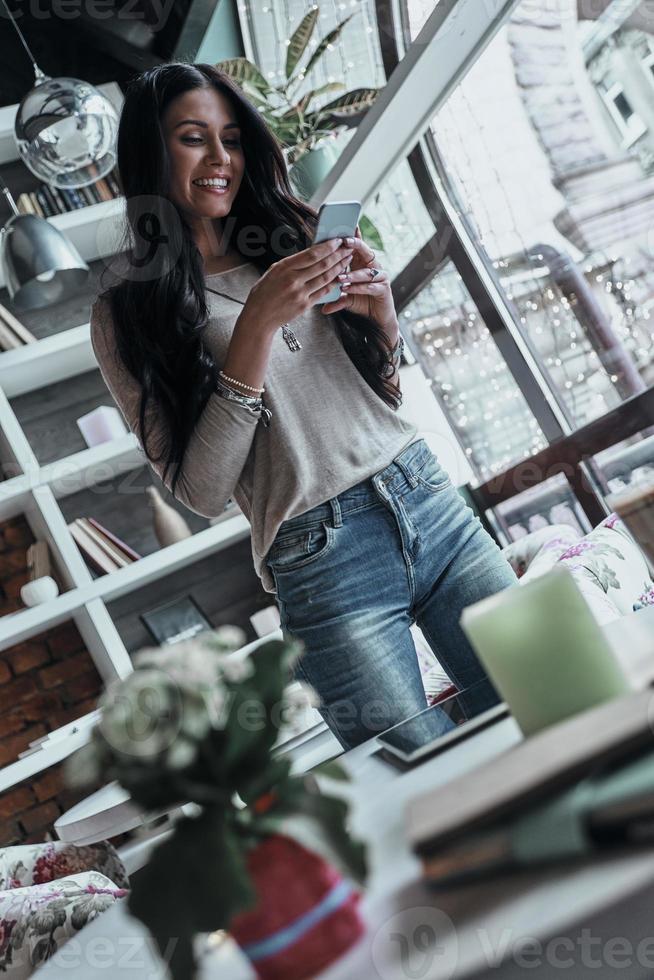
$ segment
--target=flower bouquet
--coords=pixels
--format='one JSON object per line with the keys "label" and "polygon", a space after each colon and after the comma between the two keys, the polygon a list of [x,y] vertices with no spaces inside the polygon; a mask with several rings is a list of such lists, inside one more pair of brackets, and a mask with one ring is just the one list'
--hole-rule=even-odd
{"label": "flower bouquet", "polygon": [[[304,648],[298,641],[270,640],[245,656],[239,650],[245,635],[235,627],[222,627],[168,647],[143,649],[134,656],[135,672],[110,686],[100,700],[101,715],[88,744],[68,760],[68,781],[78,786],[100,779],[117,780],[146,812],[166,811],[187,803],[196,804],[194,816],[183,816],[136,877],[128,899],[130,911],[149,929],[176,980],[188,980],[196,974],[194,936],[223,929],[233,934],[261,978],[295,980],[314,976],[354,943],[364,931],[358,908],[360,894],[352,882],[362,883],[367,873],[363,846],[351,839],[346,829],[347,805],[343,799],[320,792],[314,775],[291,776],[289,761],[272,753],[280,732],[312,703],[312,691],[300,684],[289,689],[292,666]],[[336,762],[321,767],[331,778],[346,778]],[[311,840],[311,851],[295,839]],[[283,831],[292,825],[292,837]]]}

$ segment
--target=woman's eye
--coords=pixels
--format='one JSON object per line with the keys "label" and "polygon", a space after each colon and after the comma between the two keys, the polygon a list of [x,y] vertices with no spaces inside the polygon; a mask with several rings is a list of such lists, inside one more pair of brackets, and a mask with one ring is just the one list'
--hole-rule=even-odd
{"label": "woman's eye", "polygon": [[[182,141],[191,144],[196,144],[202,142],[202,138],[185,137]],[[222,142],[226,145],[231,145],[236,147],[240,147],[240,141],[236,140],[226,140]]]}

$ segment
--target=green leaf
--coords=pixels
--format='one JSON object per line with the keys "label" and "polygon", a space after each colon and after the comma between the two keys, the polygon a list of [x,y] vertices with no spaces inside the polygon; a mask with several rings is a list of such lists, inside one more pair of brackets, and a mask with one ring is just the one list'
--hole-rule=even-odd
{"label": "green leaf", "polygon": [[304,70],[304,75],[308,74],[311,69],[323,54],[329,45],[333,45],[339,38],[342,31],[345,26],[352,18],[355,14],[353,13],[340,23],[320,41],[317,47],[311,57]]}
{"label": "green leaf", "polygon": [[366,850],[364,845],[350,836],[347,826],[348,805],[345,800],[319,793],[305,792],[302,796],[298,795],[293,801],[293,813],[307,817],[318,824],[329,845],[338,856],[352,878],[361,884],[365,883],[367,872]]}
{"label": "green leaf", "polygon": [[382,236],[375,225],[367,216],[362,214],[360,217],[359,225],[362,239],[376,251],[384,251],[384,246]]}
{"label": "green leaf", "polygon": [[288,45],[285,71],[287,79],[290,79],[294,70],[303,54],[312,35],[319,15],[319,8],[315,7],[306,14],[293,34]]}
{"label": "green leaf", "polygon": [[258,67],[244,57],[238,57],[217,63],[215,67],[222,71],[226,74],[239,85],[243,88],[246,84],[264,93],[269,93],[273,91],[270,85],[262,74]]}
{"label": "green leaf", "polygon": [[251,777],[258,767],[269,765],[272,748],[278,736],[282,704],[286,687],[291,679],[291,665],[303,649],[296,641],[272,640],[258,647],[250,659],[253,669],[251,676],[232,689],[232,700],[225,730],[223,761],[235,778],[239,772],[249,771]]}
{"label": "green leaf", "polygon": [[371,88],[360,88],[351,91],[324,105],[317,110],[317,114],[328,114],[339,120],[345,120],[351,117],[365,113],[374,103],[379,93],[379,89]]}
{"label": "green leaf", "polygon": [[307,93],[294,105],[288,110],[282,114],[279,118],[285,120],[292,117],[296,120],[296,124],[301,125],[305,114],[312,97],[312,93]]}
{"label": "green leaf", "polygon": [[343,82],[328,82],[316,89],[313,89],[311,93],[313,98],[318,98],[331,92],[337,91],[346,87]]}
{"label": "green leaf", "polygon": [[253,752],[245,763],[240,767],[235,779],[235,790],[243,801],[247,804],[251,804],[268,792],[279,787],[288,777],[290,769],[290,762],[287,758],[270,759],[270,751],[263,751],[259,757]]}

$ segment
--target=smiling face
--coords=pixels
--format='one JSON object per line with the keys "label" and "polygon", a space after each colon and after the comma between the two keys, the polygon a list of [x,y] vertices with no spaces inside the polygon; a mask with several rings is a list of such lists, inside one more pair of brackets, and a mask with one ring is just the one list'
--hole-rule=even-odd
{"label": "smiling face", "polygon": [[229,214],[244,174],[244,155],[236,115],[230,99],[213,88],[192,89],[174,99],[167,108],[162,119],[162,125],[171,166],[171,182],[170,195],[173,202],[185,212],[192,224],[207,223],[202,219],[221,219]]}

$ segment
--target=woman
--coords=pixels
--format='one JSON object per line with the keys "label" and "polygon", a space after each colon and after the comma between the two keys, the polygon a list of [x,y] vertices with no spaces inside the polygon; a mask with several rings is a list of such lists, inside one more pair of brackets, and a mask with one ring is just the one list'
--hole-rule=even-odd
{"label": "woman", "polygon": [[[219,515],[232,495],[250,522],[254,564],[265,590],[276,595],[284,630],[305,643],[297,674],[318,690],[323,716],[344,747],[350,747],[427,706],[410,627],[417,620],[439,660],[465,696],[466,712],[490,706],[498,699],[458,624],[461,608],[516,582],[511,568],[453,486],[415,427],[395,414],[401,400],[397,371],[401,345],[388,275],[374,265],[374,253],[359,237],[310,246],[317,213],[292,194],[280,146],[260,115],[228,77],[209,65],[172,64],[155,67],[135,79],[126,92],[118,138],[118,163],[134,243],[120,281],[95,300],[91,315],[92,344],[108,387],[163,483],[191,510],[208,517]],[[315,305],[338,281],[344,294],[334,303]]]}

